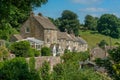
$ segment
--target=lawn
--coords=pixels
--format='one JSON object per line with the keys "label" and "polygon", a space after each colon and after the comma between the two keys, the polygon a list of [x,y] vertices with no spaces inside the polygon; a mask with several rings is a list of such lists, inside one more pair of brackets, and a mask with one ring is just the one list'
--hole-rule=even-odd
{"label": "lawn", "polygon": [[115,39],[108,36],[102,35],[97,32],[93,31],[91,31],[87,30],[87,31],[80,30],[80,36],[87,41],[87,42],[89,46],[89,48],[91,48],[96,47],[98,43],[102,40],[105,40],[110,46],[110,42],[112,46],[116,44],[115,43],[120,41],[120,39]]}

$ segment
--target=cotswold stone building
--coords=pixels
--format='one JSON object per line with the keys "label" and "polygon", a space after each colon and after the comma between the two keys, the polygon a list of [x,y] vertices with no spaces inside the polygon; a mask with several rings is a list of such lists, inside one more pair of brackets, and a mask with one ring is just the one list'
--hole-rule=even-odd
{"label": "cotswold stone building", "polygon": [[85,40],[84,40],[80,37],[76,37],[72,34],[69,34],[65,32],[60,32],[54,24],[47,18],[42,16],[43,15],[39,15],[35,16],[34,14],[31,14],[31,15],[25,22],[22,26],[20,30],[20,34],[23,38],[24,39],[29,38],[33,38],[38,40],[43,41],[43,45],[41,46],[45,46],[50,47],[54,57],[55,56],[58,54],[64,53],[64,50],[67,49],[71,51],[86,51],[88,47],[88,46]]}

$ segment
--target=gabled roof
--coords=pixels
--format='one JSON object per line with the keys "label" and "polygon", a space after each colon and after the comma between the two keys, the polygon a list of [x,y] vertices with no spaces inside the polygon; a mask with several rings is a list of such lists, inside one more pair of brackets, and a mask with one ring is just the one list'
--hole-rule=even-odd
{"label": "gabled roof", "polygon": [[73,41],[79,42],[78,41],[77,37],[74,36],[76,35],[71,34],[69,35],[72,37]]}
{"label": "gabled roof", "polygon": [[97,47],[93,48],[90,52],[91,56],[95,58],[105,58],[107,53],[102,49],[100,47]]}
{"label": "gabled roof", "polygon": [[60,39],[71,40],[69,41],[73,40],[71,36],[67,33],[65,32],[61,32],[59,30],[57,34],[59,40]]}
{"label": "gabled roof", "polygon": [[14,37],[18,40],[22,40],[23,39],[21,35],[19,34],[14,34],[13,37]]}
{"label": "gabled roof", "polygon": [[87,44],[87,43],[83,38],[79,37],[77,37],[78,41],[82,44]]}
{"label": "gabled roof", "polygon": [[41,26],[45,29],[48,29],[57,30],[56,26],[47,18],[42,16],[34,16],[33,14],[33,17],[37,20],[40,25],[43,25]]}

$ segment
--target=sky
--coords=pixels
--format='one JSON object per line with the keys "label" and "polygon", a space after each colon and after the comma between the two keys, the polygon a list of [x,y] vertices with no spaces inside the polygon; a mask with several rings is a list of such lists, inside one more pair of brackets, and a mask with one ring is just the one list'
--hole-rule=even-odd
{"label": "sky", "polygon": [[103,14],[107,14],[106,13],[117,15],[115,16],[120,17],[120,0],[48,0],[48,2],[40,7],[34,9],[34,13],[37,14],[40,12],[40,14],[41,12],[43,16],[50,17],[55,19],[59,17],[61,17],[61,13],[65,10],[69,10],[77,14],[78,16],[79,21],[80,19],[80,23],[84,23],[84,19],[87,14],[91,15],[95,17],[99,17]]}

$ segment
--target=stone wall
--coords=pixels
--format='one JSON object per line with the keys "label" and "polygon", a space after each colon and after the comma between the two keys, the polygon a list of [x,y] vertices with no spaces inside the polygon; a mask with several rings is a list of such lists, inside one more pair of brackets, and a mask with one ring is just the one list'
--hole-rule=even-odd
{"label": "stone wall", "polygon": [[[41,56],[39,57],[35,57],[36,62],[35,63],[35,68],[38,69],[42,66],[42,63],[46,61],[50,63],[51,72],[53,70],[53,66],[61,62],[61,61],[60,57],[47,56]],[[29,61],[29,58],[27,58],[27,61]]]}
{"label": "stone wall", "polygon": [[[44,30],[40,24],[32,17],[30,17],[22,26],[20,30],[20,33],[23,38],[32,37],[36,38],[40,40],[43,40],[44,42]],[[30,32],[27,33],[25,30],[27,29],[25,28],[29,28]]]}
{"label": "stone wall", "polygon": [[44,38],[45,46],[50,47],[51,44],[57,43],[57,30],[51,30],[49,29],[47,30],[48,29],[44,30]]}

